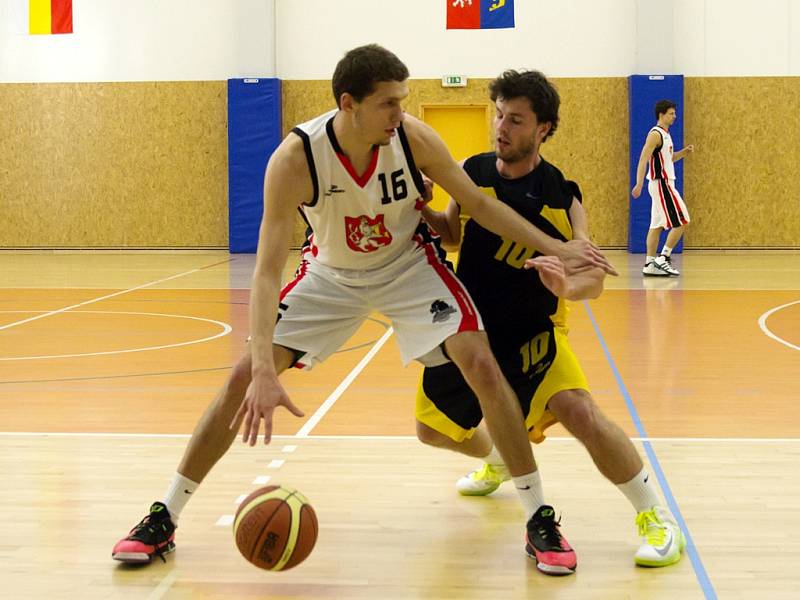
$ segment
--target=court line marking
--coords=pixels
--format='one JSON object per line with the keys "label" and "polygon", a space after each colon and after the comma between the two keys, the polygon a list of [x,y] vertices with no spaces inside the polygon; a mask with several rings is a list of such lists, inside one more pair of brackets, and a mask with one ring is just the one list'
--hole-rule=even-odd
{"label": "court line marking", "polygon": [[[47,383],[56,382],[83,381],[128,378],[175,375],[225,370],[230,370],[232,365],[224,367],[212,367],[201,369],[182,370],[114,375],[98,375],[67,378],[39,379],[14,380],[0,381],[0,385],[15,384]],[[371,340],[352,346],[341,348],[334,353],[337,354],[354,351],[370,345],[375,342]],[[389,328],[389,324],[369,316],[366,321],[371,321],[387,329]],[[91,312],[89,311],[74,311],[77,312]],[[32,311],[21,311],[24,312],[34,312]]]}
{"label": "court line marking", "polygon": [[[201,343],[225,336],[232,331],[232,327],[227,323],[207,318],[184,315],[144,312],[114,311],[71,311],[71,314],[87,314],[140,315],[187,319],[211,323],[222,327],[222,331],[214,335],[199,339],[162,345],[139,348],[83,353],[14,357],[0,357],[0,361],[13,361],[66,358],[107,355],[139,352],[172,348]],[[0,314],[7,313],[17,313],[46,312],[44,311],[4,311],[0,310]]]}
{"label": "court line marking", "polygon": [[157,600],[163,597],[166,592],[170,589],[178,577],[178,570],[173,568],[147,597],[147,600]]}
{"label": "court line marking", "polygon": [[58,314],[83,306],[118,296],[165,282],[198,272],[204,269],[228,262],[229,261],[219,261],[210,265],[200,267],[174,275],[110,294],[51,311],[32,317],[0,326],[1,331],[20,325]]}
{"label": "court line marking", "polygon": [[774,307],[761,315],[758,320],[758,324],[763,333],[768,337],[792,349],[800,351],[800,347],[789,342],[779,337],[770,330],[766,325],[766,321],[769,316],[778,311],[793,305],[800,303],[800,299],[780,306]]}
{"label": "court line marking", "polygon": [[[124,432],[8,432],[0,431],[0,437],[98,437],[142,439],[189,439],[191,434],[128,433]],[[800,438],[695,438],[677,437],[630,437],[631,441],[656,443],[663,442],[694,443],[760,443],[769,444],[800,443]],[[314,441],[324,441],[328,440],[337,441],[416,441],[418,436],[410,435],[397,435],[393,436],[375,435],[306,435],[302,439]],[[554,437],[548,436],[546,441],[561,442],[576,442],[574,437]],[[297,435],[273,434],[272,439],[294,440],[299,439]]]}
{"label": "court line marking", "polygon": [[298,438],[308,438],[310,433],[327,413],[338,399],[367,365],[382,347],[393,333],[393,327],[389,327],[382,337],[378,340],[372,348],[361,360],[329,396],[305,424],[298,431],[295,435]]}
{"label": "court line marking", "polygon": [[[691,561],[699,584],[707,600],[717,600],[717,595],[704,566],[687,525],[681,513],[676,500],[667,481],[666,476],[649,441],[644,441],[643,446],[660,485],[666,501],[672,513],[685,535],[687,543],[685,550]],[[636,428],[642,438],[647,438],[646,432],[632,398],[616,365],[592,311],[587,301],[582,301],[588,315],[608,364],[612,372]]]}

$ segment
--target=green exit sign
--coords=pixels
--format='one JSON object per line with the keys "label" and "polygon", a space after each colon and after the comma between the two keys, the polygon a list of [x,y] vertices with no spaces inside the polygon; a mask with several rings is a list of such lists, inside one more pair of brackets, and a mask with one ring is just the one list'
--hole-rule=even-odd
{"label": "green exit sign", "polygon": [[467,78],[459,75],[447,75],[442,77],[442,87],[466,87],[467,83]]}

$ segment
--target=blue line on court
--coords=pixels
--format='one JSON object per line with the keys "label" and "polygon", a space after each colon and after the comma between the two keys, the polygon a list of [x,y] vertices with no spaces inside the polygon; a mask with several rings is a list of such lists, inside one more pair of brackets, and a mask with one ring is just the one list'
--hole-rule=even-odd
{"label": "blue line on court", "polygon": [[588,302],[584,301],[583,303],[615,379],[626,403],[630,415],[641,438],[647,455],[654,470],[669,508],[686,536],[687,544],[685,550],[691,561],[699,583],[707,599],[712,600],[717,600],[717,595],[704,567],[666,478],[646,433],[635,406],[613,359]]}

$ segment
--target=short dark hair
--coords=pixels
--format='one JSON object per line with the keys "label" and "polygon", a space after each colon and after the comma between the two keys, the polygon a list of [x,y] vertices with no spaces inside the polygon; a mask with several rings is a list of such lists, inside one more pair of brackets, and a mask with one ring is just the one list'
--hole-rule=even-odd
{"label": "short dark hair", "polygon": [[342,59],[338,62],[332,78],[332,90],[336,103],[340,108],[340,98],[343,93],[349,93],[358,103],[373,92],[376,83],[386,81],[404,82],[409,76],[408,69],[398,57],[388,50],[376,44],[369,44],[348,51]]}
{"label": "short dark hair", "polygon": [[509,100],[520,97],[524,97],[528,99],[532,110],[540,123],[549,122],[551,126],[545,140],[554,134],[558,126],[559,116],[560,97],[555,87],[541,72],[534,70],[519,71],[513,70],[507,70],[491,82],[489,87],[491,100],[495,102],[498,98]]}
{"label": "short dark hair", "polygon": [[654,109],[655,117],[657,121],[661,115],[666,113],[671,108],[676,109],[677,107],[676,103],[670,100],[664,99],[665,100],[660,100],[656,103]]}

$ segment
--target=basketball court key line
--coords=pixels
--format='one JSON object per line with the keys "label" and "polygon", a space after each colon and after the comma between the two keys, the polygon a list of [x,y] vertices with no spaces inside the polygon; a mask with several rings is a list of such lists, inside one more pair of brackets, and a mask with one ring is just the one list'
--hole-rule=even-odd
{"label": "basketball court key line", "polygon": [[312,416],[294,436],[298,438],[308,438],[310,433],[316,426],[344,392],[382,347],[393,333],[393,329],[391,326],[371,349],[337,387]]}
{"label": "basketball court key line", "polygon": [[[717,595],[711,583],[684,519],[682,515],[653,448],[649,441],[644,441],[643,446],[664,494],[665,500],[686,537],[687,544],[685,550],[690,559],[700,586],[707,600],[717,600]],[[593,313],[587,301],[582,302],[588,315],[607,361],[627,406],[629,413],[640,436],[646,439],[647,435],[630,394],[627,389],[603,336]]]}
{"label": "basketball court key line", "polygon": [[[299,438],[307,438],[310,431],[316,426],[344,392],[382,347],[393,333],[394,328],[390,327],[371,349],[337,387],[298,432],[294,437]],[[229,525],[233,519],[233,515],[224,515],[215,524],[220,525]],[[273,459],[266,468],[279,468],[284,464],[285,460]],[[256,485],[262,485],[270,480],[270,476],[259,476],[252,483]],[[297,447],[295,445],[291,451]]]}

